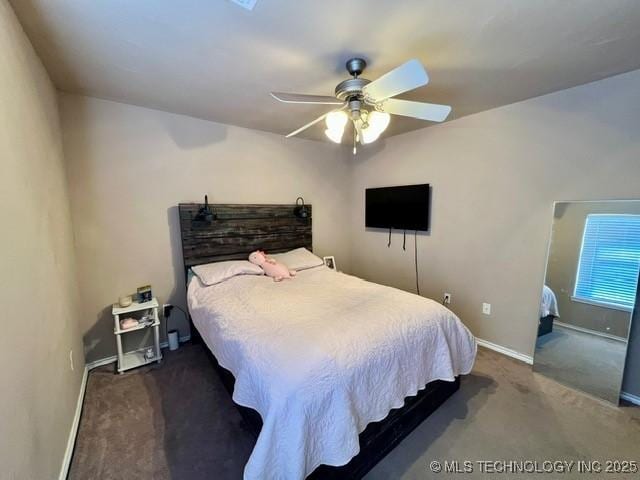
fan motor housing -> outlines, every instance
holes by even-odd
[[[370,83],[370,80],[363,78],[352,78],[344,81],[338,84],[335,89],[335,95],[338,99],[346,101],[353,97],[362,97],[362,91],[363,87]]]
[[[352,76],[357,77],[363,72],[367,65],[366,61],[361,58],[351,58],[346,62],[345,66],[347,70]]]

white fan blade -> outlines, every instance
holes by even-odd
[[[343,105],[344,102],[334,97],[328,96],[316,95],[294,94],[278,92],[271,92],[270,95],[277,100],[284,103],[305,104],[316,104],[339,105]]]
[[[422,120],[426,120],[436,122],[441,122],[445,120],[451,111],[451,107],[447,105],[443,105],[419,102],[396,99],[387,99],[379,105],[379,109],[387,113],[417,118]]]
[[[343,105],[343,107],[344,108],[331,110],[331,111],[324,114],[312,121],[292,132],[288,134],[285,138],[289,138],[296,135],[312,126],[321,121],[328,115],[334,111],[336,111],[343,110],[346,105]]]
[[[399,94],[406,92],[427,84],[429,80],[429,78],[422,64],[417,60],[414,59],[407,62],[370,83],[363,88],[366,97],[376,103]]]

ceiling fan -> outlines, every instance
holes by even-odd
[[[335,143],[341,143],[345,128],[350,119],[353,125],[353,152],[355,156],[357,142],[365,144],[374,142],[387,127],[390,121],[390,114],[406,116],[434,122],[443,122],[452,110],[450,106],[390,98],[427,84],[430,79],[421,63],[414,59],[407,62],[373,81],[360,77],[366,66],[366,60],[359,58],[353,58],[346,62],[346,69],[352,77],[339,83],[335,89],[335,96],[312,95],[271,92],[272,97],[283,103],[335,105],[335,108],[287,135],[287,138],[294,136],[321,121],[325,120],[326,126],[325,135]]]

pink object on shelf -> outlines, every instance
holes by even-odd
[[[135,327],[139,325],[139,323],[136,319],[132,318],[125,318],[120,321],[120,327],[122,330],[126,330]]]

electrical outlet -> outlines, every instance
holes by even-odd
[[[487,303],[483,303],[482,308],[482,310],[483,314],[488,315],[492,314],[491,313],[491,304]]]
[[[449,293],[444,293],[443,300],[443,304],[450,304],[451,302],[451,294]]]
[[[163,316],[165,319],[168,318],[171,313],[172,309],[174,308],[173,305],[169,304],[163,304]]]
[[[70,366],[71,371],[74,371],[73,351],[72,348],[69,352],[69,356]]]

